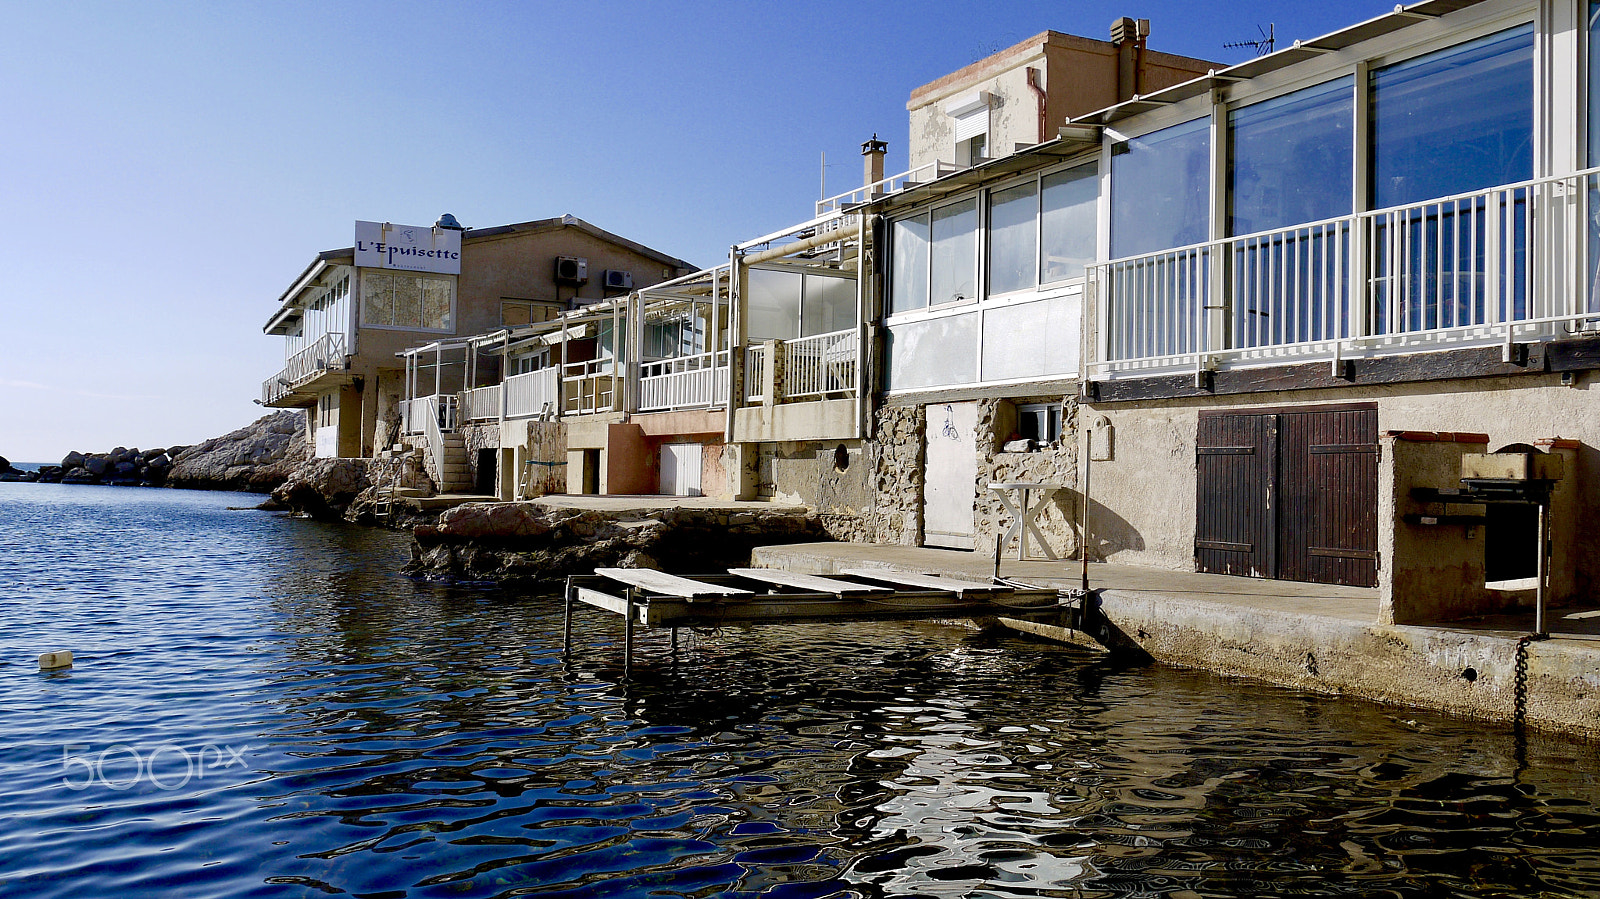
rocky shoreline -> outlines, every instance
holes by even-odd
[[[243,428],[192,446],[175,446],[143,450],[119,446],[107,453],[71,451],[57,465],[44,465],[37,471],[20,471],[0,456],[0,481],[117,486],[163,487],[269,493],[282,484],[309,458],[303,412],[285,411],[268,415]]]
[[[510,503],[468,503],[441,514],[436,525],[415,526],[411,561],[404,570],[409,574],[438,579],[523,583],[561,578],[573,573],[592,573],[596,567],[635,567],[690,573],[747,565],[754,546],[829,540],[819,517],[801,506],[764,509],[717,507],[641,507],[623,510],[580,509],[553,502],[534,500]]]

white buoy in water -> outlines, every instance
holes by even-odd
[[[41,670],[47,670],[71,667],[73,663],[73,655],[71,651],[64,650],[41,654],[39,658],[39,666]]]

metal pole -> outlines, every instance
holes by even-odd
[[[563,628],[563,655],[570,654],[572,627],[572,612],[574,596],[574,589],[571,575],[566,580]]]
[[[626,608],[624,632],[624,681],[631,680],[631,668],[633,649],[634,619],[635,613],[635,589],[631,587],[626,591]]]
[[[1546,617],[1548,567],[1547,553],[1549,544],[1547,532],[1549,526],[1548,499],[1538,502],[1538,541],[1535,633],[1542,638],[1548,636]]]
[[[1083,444],[1085,451],[1082,458],[1083,472],[1083,488],[1081,498],[1082,505],[1080,533],[1081,582],[1081,589],[1086,592],[1089,590],[1089,576],[1088,572],[1089,558],[1090,486],[1092,447],[1092,431]]]

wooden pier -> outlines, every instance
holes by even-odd
[[[1070,626],[1079,612],[1077,601],[1056,588],[1039,588],[1003,582],[980,582],[878,569],[852,568],[843,570],[840,577],[820,577],[777,569],[735,568],[724,574],[683,577],[646,569],[598,568],[594,574],[569,577],[566,584],[563,635],[564,651],[571,652],[573,606],[581,603],[614,612],[624,619],[624,677],[630,676],[636,627],[672,629],[674,648],[679,627],[712,628],[728,625],[762,625],[826,622],[1007,618]]]

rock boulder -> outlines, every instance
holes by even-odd
[[[248,426],[190,447],[170,447],[165,450],[172,464],[166,470],[165,485],[193,489],[211,489],[269,493],[287,481],[291,473],[311,456],[306,438],[304,413],[293,410],[286,410],[265,416]]]

